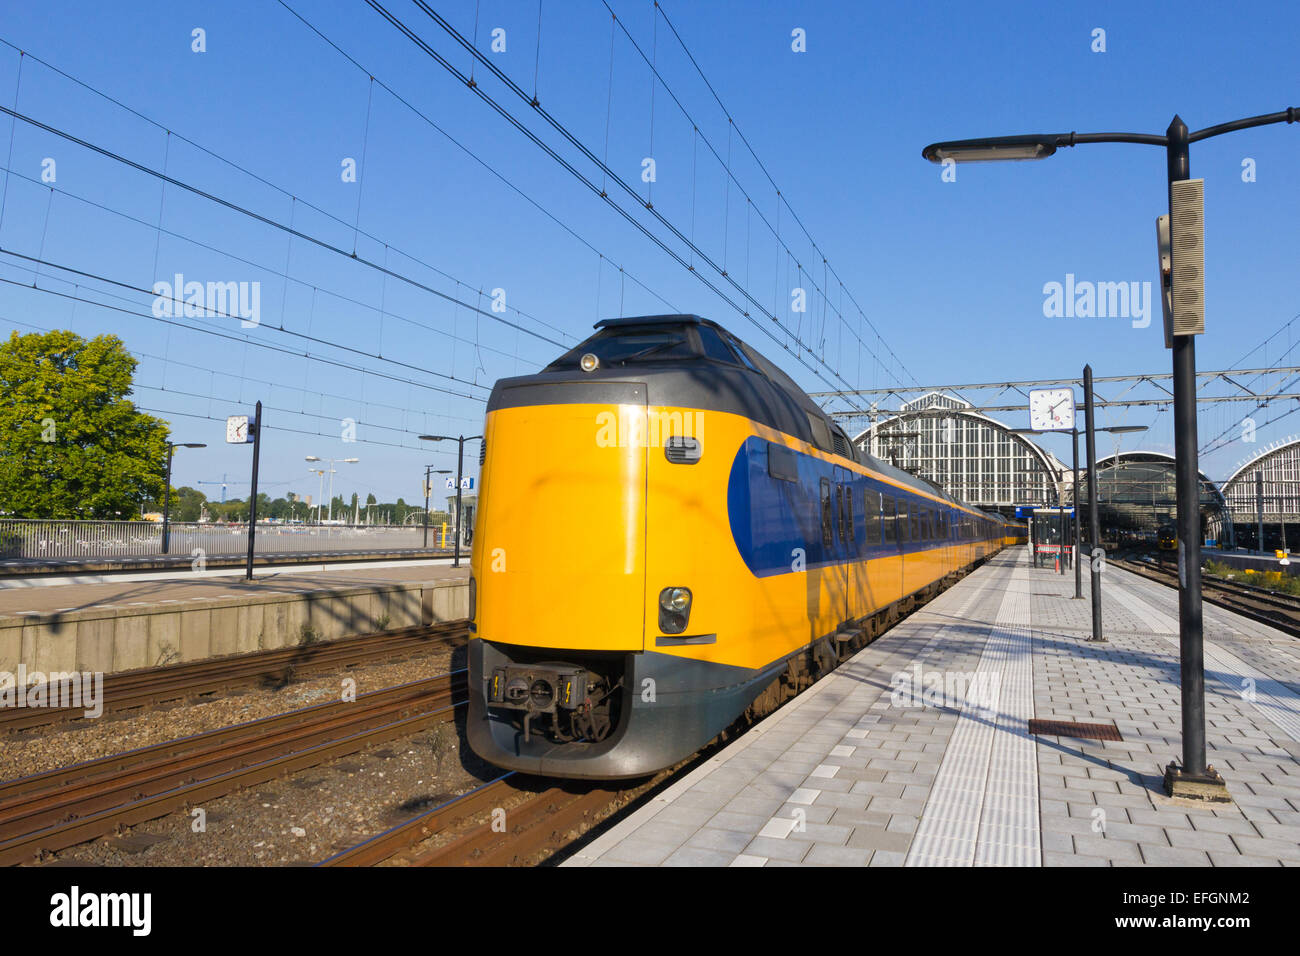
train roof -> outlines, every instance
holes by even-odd
[[[510,402],[502,394],[509,389],[574,381],[573,369],[560,367],[561,360],[578,352],[590,341],[618,334],[619,330],[652,326],[686,326],[711,328],[738,350],[751,368],[743,368],[710,359],[706,354],[692,355],[689,362],[648,363],[598,369],[590,373],[579,372],[582,381],[645,381],[655,390],[661,388],[681,404],[738,413],[866,466],[896,483],[966,508],[971,507],[928,481],[896,467],[855,446],[841,427],[785,372],[721,324],[695,314],[660,314],[603,319],[593,324],[597,332],[536,374],[500,380],[488,401],[488,412]],[[831,440],[828,448],[814,433],[812,421],[823,423]]]

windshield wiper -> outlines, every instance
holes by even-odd
[[[620,360],[620,364],[625,364],[629,362],[680,344],[680,340],[673,340],[658,343],[627,356]]]

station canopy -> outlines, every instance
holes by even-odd
[[[1138,451],[1109,456],[1097,461],[1099,522],[1104,540],[1116,532],[1155,533],[1162,525],[1174,522],[1177,513],[1175,462],[1173,456],[1156,452]],[[1227,547],[1233,546],[1234,538],[1232,517],[1227,502],[1217,485],[1200,472],[1200,508],[1203,539]],[[1080,474],[1080,515],[1087,528],[1087,475]]]

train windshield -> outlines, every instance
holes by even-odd
[[[547,370],[576,369],[582,356],[589,353],[596,355],[602,367],[697,358],[701,356],[689,335],[685,326],[654,325],[641,327],[633,326],[604,329],[551,363]]]

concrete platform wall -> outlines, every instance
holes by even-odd
[[[21,663],[27,672],[82,671],[110,673],[332,640],[383,630],[463,619],[469,614],[467,580],[444,580],[293,593],[252,594],[240,597],[0,617],[0,672],[16,673]]]

